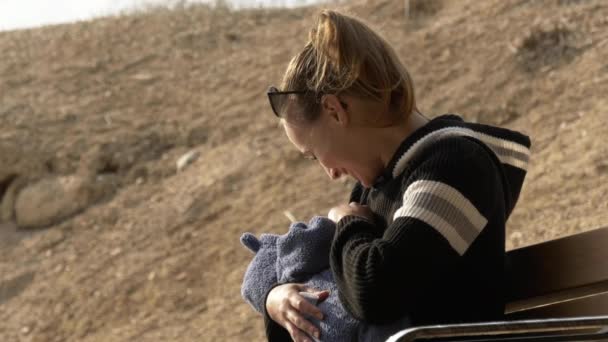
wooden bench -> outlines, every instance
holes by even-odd
[[[608,226],[583,233],[513,250],[507,252],[507,267],[509,286],[508,300],[504,322],[496,322],[419,327],[405,330],[391,337],[390,341],[552,341],[608,340]]]

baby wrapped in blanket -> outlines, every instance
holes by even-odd
[[[393,333],[408,326],[407,319],[403,319],[386,325],[370,325],[356,319],[347,312],[338,297],[338,291],[329,264],[329,253],[335,230],[335,223],[326,217],[315,217],[307,224],[300,222],[291,225],[288,232],[284,235],[268,234],[262,234],[259,239],[250,233],[242,234],[241,243],[254,252],[255,256],[247,268],[241,290],[242,296],[257,311],[263,314],[266,294],[275,283],[287,283],[298,282],[319,290],[329,290],[329,297],[317,305],[324,314],[324,319],[320,321],[313,317],[305,317],[320,329],[321,336],[317,341],[383,341]],[[316,300],[309,299],[314,305]]]

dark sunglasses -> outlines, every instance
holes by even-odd
[[[279,91],[276,87],[272,86],[268,89],[267,93],[271,108],[276,116],[280,118],[283,117],[283,111],[285,110],[285,106],[288,102],[289,98],[289,95],[296,94],[305,94],[310,92],[305,90],[297,91]]]
[[[275,115],[280,118],[283,118],[285,113],[283,112],[287,103],[290,99],[290,95],[304,95],[316,99],[316,101],[320,101],[321,96],[324,93],[315,93],[309,90],[291,91],[279,91],[275,86],[270,86],[267,92],[268,98],[272,109]],[[340,100],[340,102],[345,109],[348,107],[346,103]]]

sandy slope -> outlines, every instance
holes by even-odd
[[[232,12],[199,7],[173,11],[157,10],[146,14],[31,30],[0,33],[0,180],[13,173],[31,181],[59,174],[82,174],[112,178],[109,195],[86,211],[48,229],[21,231],[6,223],[0,227],[0,341],[171,341],[262,340],[262,321],[240,297],[239,284],[250,255],[238,242],[241,232],[284,231],[289,222],[282,212],[288,210],[301,220],[323,213],[333,204],[346,201],[352,181],[330,183],[317,165],[302,159],[286,140],[266,104],[265,91],[268,84],[277,83],[290,56],[302,46],[315,8]],[[421,110],[430,115],[453,112],[483,123],[496,123],[527,132],[533,139],[532,165],[519,203],[509,223],[509,248],[569,234],[608,224],[608,148],[603,142],[608,134],[606,87],[608,83],[608,5],[603,1],[436,1],[413,7],[408,23],[403,16],[403,1],[372,1],[348,4],[348,8],[378,26],[395,46],[414,77]],[[199,159],[183,171],[175,172],[175,161],[192,148],[200,152]]]

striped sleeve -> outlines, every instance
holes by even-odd
[[[402,206],[394,213],[393,221],[403,218],[413,218],[425,223],[439,233],[459,255],[463,255],[487,223],[487,218],[482,215],[472,202],[459,191],[450,185],[440,181],[428,180],[418,180],[411,184],[404,193]]]
[[[331,266],[338,286],[340,298],[349,312],[359,319],[374,323],[384,323],[400,317],[428,304],[426,300],[438,294],[431,291],[451,291],[448,275],[458,266],[460,260],[491,220],[504,219],[504,213],[497,212],[498,202],[504,201],[498,167],[491,154],[479,144],[467,138],[458,137],[446,139],[438,143],[403,183],[403,193],[400,206],[394,213],[386,230],[380,236],[376,233],[380,228],[355,216],[347,216],[339,222],[331,252]]]

